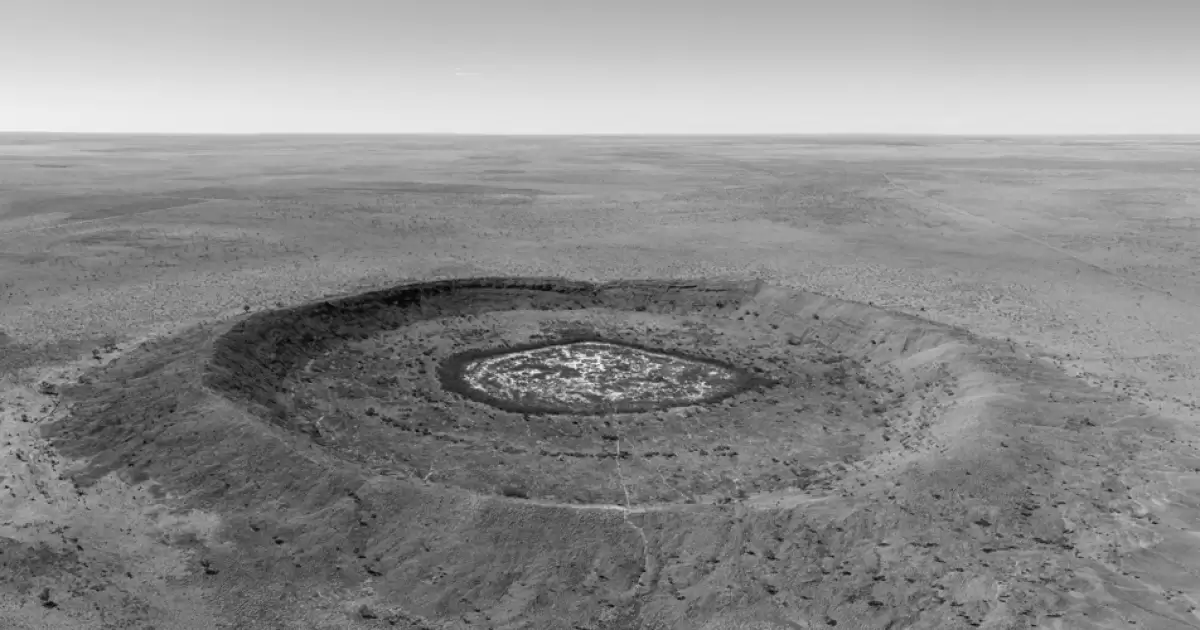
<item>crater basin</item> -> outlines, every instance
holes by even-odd
[[[525,348],[453,356],[443,375],[448,387],[467,397],[510,411],[533,413],[560,413],[597,414],[642,411],[713,402],[736,393],[751,385],[753,380],[745,371],[712,360],[643,348],[627,344],[598,340],[553,343]]]

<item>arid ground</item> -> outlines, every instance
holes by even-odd
[[[1200,628],[1200,138],[1060,139],[797,138],[143,137],[0,134],[0,628],[575,628],[786,629],[807,628]],[[732,364],[764,381],[712,404],[598,415],[524,413],[456,394],[443,378],[454,357],[583,335]]]

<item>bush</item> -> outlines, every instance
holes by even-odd
[[[508,484],[501,487],[501,495],[507,497],[514,498],[529,499],[528,489],[523,486],[511,484]]]

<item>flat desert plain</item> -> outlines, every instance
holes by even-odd
[[[39,628],[494,628],[771,630],[825,628],[1200,628],[1200,138],[640,137],[222,137],[0,134],[0,628]],[[612,365],[638,361],[685,384],[740,374],[730,394],[682,406],[620,398],[621,373],[572,398],[568,413],[540,413],[529,391],[471,393],[462,376],[476,357],[500,355],[527,380],[586,377],[566,351],[502,354],[576,342]]]

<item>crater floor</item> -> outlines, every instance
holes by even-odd
[[[540,413],[603,414],[634,410],[640,411],[716,401],[735,392],[750,379],[736,368],[704,360],[604,341],[566,341],[520,350],[504,350],[477,357],[451,357],[442,386],[502,408]]]

